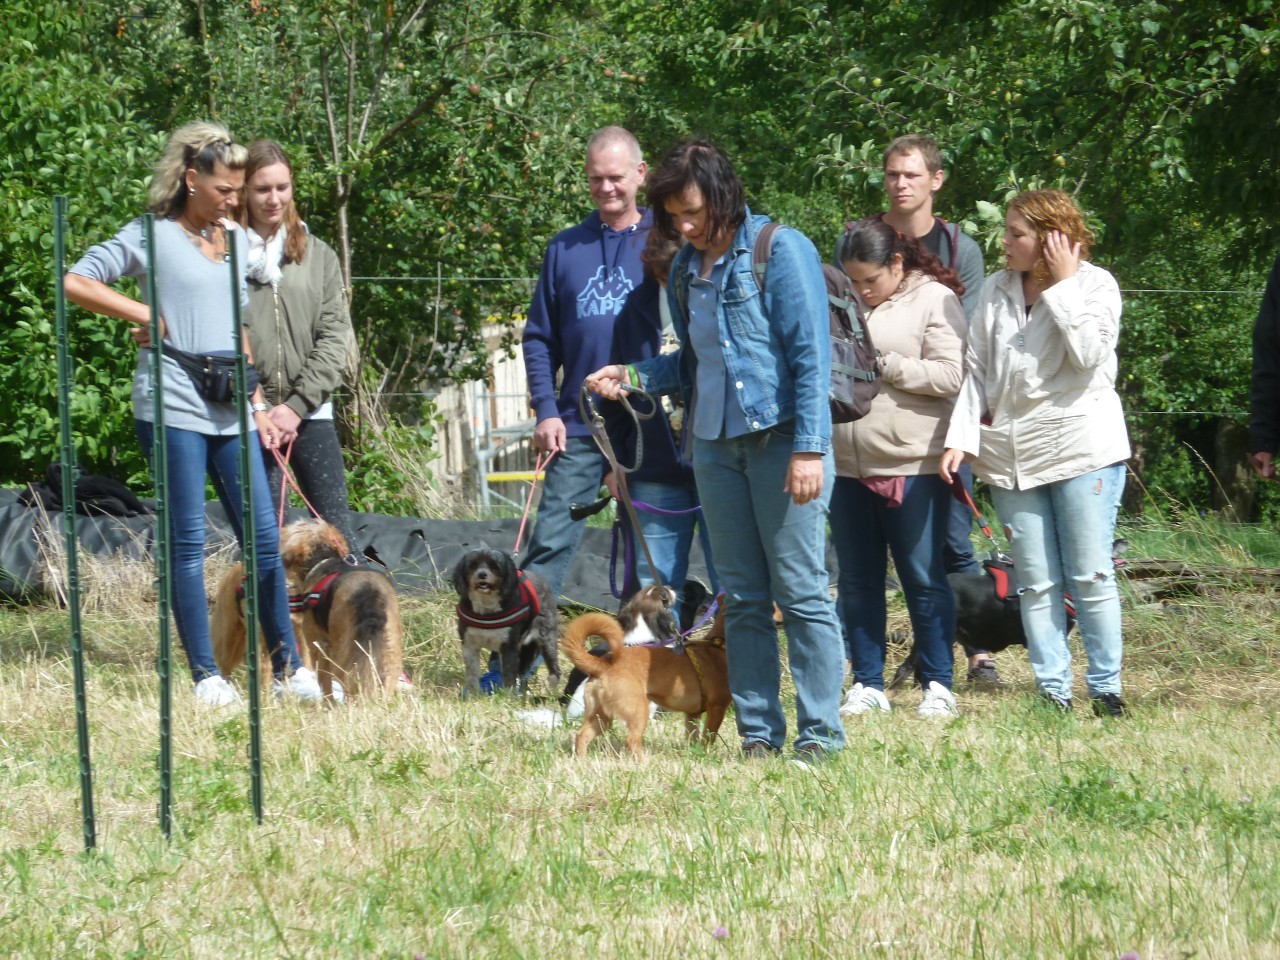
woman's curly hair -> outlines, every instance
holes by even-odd
[[[1027,221],[1035,232],[1042,247],[1047,234],[1055,230],[1066,235],[1072,244],[1080,243],[1080,259],[1088,259],[1096,238],[1086,224],[1082,213],[1072,196],[1064,191],[1055,189],[1025,191],[1014,198],[1008,206]],[[1032,270],[1033,277],[1041,282],[1051,279],[1047,265],[1042,258]]]

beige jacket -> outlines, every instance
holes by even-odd
[[[953,401],[962,381],[966,322],[962,303],[948,287],[920,273],[909,274],[904,289],[869,311],[861,302],[873,343],[881,355],[881,389],[866,416],[855,422],[832,426],[837,475],[858,478],[935,474]]]
[[[1045,289],[1027,316],[1020,274],[1004,269],[987,278],[970,331],[966,376],[947,432],[946,445],[976,456],[974,471],[987,482],[1005,489],[1026,489],[1078,476],[1124,460],[1131,454],[1120,398],[1115,389],[1121,298],[1115,278],[1106,270],[1083,261],[1076,275]]]

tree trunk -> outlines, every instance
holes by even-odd
[[[1254,474],[1247,461],[1248,445],[1247,423],[1240,419],[1219,418],[1214,439],[1213,469],[1216,479],[1213,492],[1215,510],[1223,512],[1231,521],[1246,522],[1252,519],[1256,490]]]

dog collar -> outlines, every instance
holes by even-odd
[[[537,591],[523,570],[517,572],[517,597],[515,605],[492,614],[479,614],[474,611],[468,601],[464,598],[457,604],[457,614],[461,622],[471,627],[486,629],[508,629],[533,619],[539,614],[541,606]]]

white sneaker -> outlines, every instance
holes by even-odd
[[[236,705],[241,702],[241,696],[230,684],[226,679],[219,675],[210,675],[194,685],[194,694],[198,702],[211,707],[224,707]]]
[[[931,681],[924,692],[923,698],[917,710],[918,716],[926,718],[936,718],[951,719],[959,716],[955,698],[951,691],[936,681]]]
[[[855,715],[877,712],[887,712],[891,711],[891,705],[884,692],[878,689],[865,686],[856,682],[848,692],[839,713],[844,716]]]
[[[278,678],[273,681],[273,691],[276,699],[283,699],[287,696],[294,697],[303,701],[317,701],[322,699],[323,695],[316,676],[313,671],[305,667],[301,667],[285,681]]]

